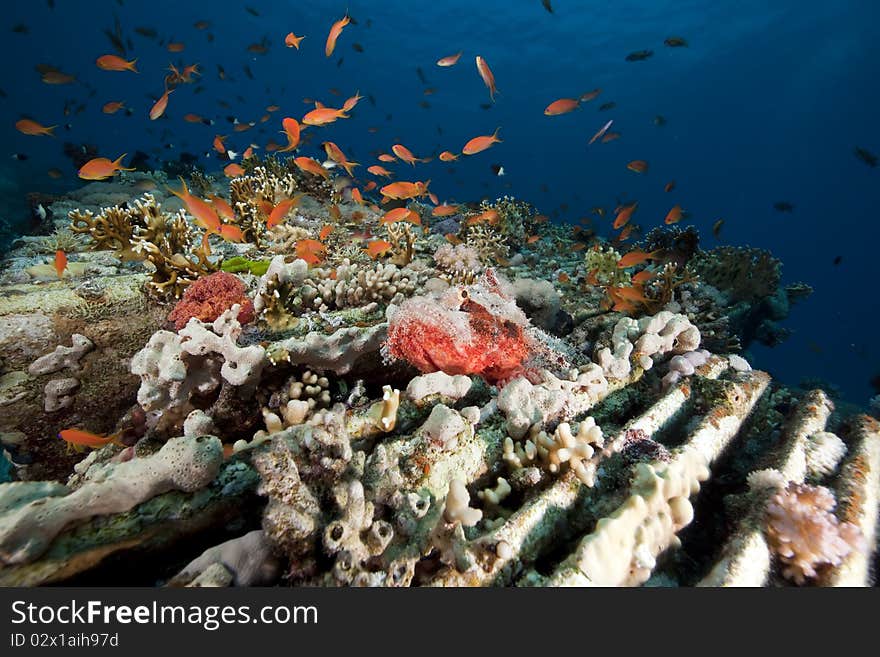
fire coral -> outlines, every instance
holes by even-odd
[[[241,308],[237,319],[242,325],[254,320],[255,316],[253,302],[247,297],[245,284],[237,277],[222,270],[197,280],[188,287],[168,317],[169,322],[174,322],[175,328],[179,330],[186,326],[190,318],[194,317],[204,322],[212,322],[235,304],[240,304]]]
[[[517,306],[506,284],[489,269],[476,284],[464,287],[453,287],[438,295],[414,297],[404,302],[390,317],[386,345],[388,354],[393,358],[405,360],[424,373],[442,371],[451,375],[478,374],[491,383],[509,380],[523,371],[523,363],[533,350],[526,330],[529,321]]]

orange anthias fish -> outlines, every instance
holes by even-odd
[[[476,56],[476,66],[479,73],[490,92],[490,98],[494,104],[494,96],[497,92],[494,75],[486,62],[481,56]]]
[[[149,114],[150,120],[155,120],[161,117],[167,108],[169,96],[174,90],[172,89],[166,89],[164,93],[156,102],[151,109]]]
[[[222,238],[227,241],[232,242],[240,243],[244,241],[244,235],[241,229],[237,226],[229,224],[222,224],[219,233]]]
[[[117,112],[124,107],[124,102],[120,101],[112,101],[106,103],[102,108],[103,113],[108,114],[113,114]]]
[[[326,107],[319,107],[307,113],[302,119],[302,123],[306,125],[317,126],[322,126],[334,122],[340,118],[345,119],[350,118],[343,109],[337,109]]]
[[[544,109],[544,114],[548,116],[553,116],[568,113],[578,108],[579,106],[579,101],[575,99],[563,98],[564,99],[559,99],[553,102]]]
[[[333,225],[324,225],[319,233],[319,241],[324,242],[327,238],[333,231]]]
[[[134,168],[126,168],[121,165],[121,162],[127,154],[123,154],[113,162],[107,158],[94,158],[83,165],[78,172],[78,176],[85,180],[104,180],[113,176],[118,171],[134,171]]]
[[[617,230],[627,224],[637,207],[638,203],[637,202],[622,208],[618,213],[612,225],[613,229]]]
[[[332,54],[335,48],[337,40],[345,26],[347,26],[350,22],[350,17],[346,14],[343,18],[335,22],[330,29],[325,46],[325,56],[329,58]]]
[[[323,144],[327,157],[334,162],[345,169],[349,176],[353,176],[352,168],[356,166],[360,166],[358,163],[349,161],[339,147],[334,142],[328,141]]]
[[[296,149],[300,141],[301,132],[299,123],[293,118],[287,117],[282,120],[283,133],[287,136],[288,144],[283,148],[279,149],[279,152],[288,152]]]
[[[302,156],[294,159],[294,162],[299,169],[304,172],[323,177],[325,179],[329,179],[329,172],[318,162],[312,158]]]
[[[289,213],[291,209],[297,206],[301,199],[299,195],[291,198],[282,200],[273,208],[269,214],[266,224],[267,229],[271,229],[283,222]]]
[[[641,160],[633,160],[627,164],[627,169],[637,173],[643,173],[647,171],[648,167],[648,162]]]
[[[447,205],[445,204],[436,206],[432,211],[432,216],[437,217],[451,216],[459,212],[458,206],[452,205]]]
[[[63,278],[63,271],[67,268],[68,260],[64,251],[60,249],[56,250],[53,264],[59,279]]]
[[[675,205],[667,214],[664,220],[666,225],[678,223],[684,217],[684,213],[680,205]]]
[[[308,264],[313,265],[317,264],[323,261],[326,249],[325,245],[318,241],[311,239],[304,239],[297,242],[295,248],[295,253],[298,258],[305,260]]]
[[[396,162],[397,158],[389,154],[385,153],[378,154],[377,160],[388,163]]]
[[[185,44],[181,42],[172,42],[167,44],[167,48],[168,52],[178,53],[185,51]]]
[[[197,197],[190,193],[182,177],[180,178],[182,189],[179,193],[168,186],[167,190],[183,201],[188,211],[208,233],[220,233],[221,223],[219,217],[209,203]]]
[[[667,192],[671,192],[674,189],[676,184],[674,180],[669,182],[664,186],[664,192],[669,193]]]
[[[57,125],[47,127],[43,126],[37,122],[30,119],[21,119],[15,123],[15,126],[18,131],[26,135],[35,136],[55,136],[53,132]]]
[[[463,155],[470,155],[478,153],[487,149],[496,143],[500,143],[503,141],[497,138],[500,127],[498,127],[492,135],[475,137],[466,143],[462,150]]]
[[[586,93],[585,93],[580,96],[579,101],[582,103],[588,102],[594,99],[601,93],[601,89],[598,88]]]
[[[132,60],[130,62],[116,55],[109,54],[98,57],[96,61],[96,65],[103,70],[110,71],[127,71],[138,72],[135,66],[137,59]]]
[[[482,223],[487,223],[491,225],[495,225],[499,222],[500,216],[497,210],[491,208],[479,214],[468,218],[465,223],[468,227]]]
[[[385,168],[378,165],[373,165],[367,168],[367,170],[370,173],[377,176],[383,176],[389,178],[394,174]]]
[[[352,199],[359,205],[364,206],[365,202],[359,189],[357,188],[351,188],[351,195]]]
[[[223,170],[225,176],[231,178],[239,177],[245,175],[245,169],[240,165],[236,163],[229,163]]]
[[[65,441],[69,447],[74,447],[77,451],[81,451],[85,446],[93,449],[97,449],[111,443],[118,443],[120,434],[115,434],[108,436],[102,436],[90,432],[77,429],[66,429],[58,432],[58,437]]]
[[[451,162],[457,160],[459,156],[447,150],[440,153],[439,159],[444,162]]]
[[[368,192],[373,190],[374,189],[378,186],[376,182],[377,181],[371,180],[369,181],[368,181],[364,187],[364,190]]]
[[[615,140],[620,138],[621,134],[617,132],[608,132],[601,138],[601,143],[608,143]]]
[[[300,42],[306,37],[304,36],[297,37],[294,33],[295,32],[291,32],[286,35],[284,43],[288,47],[294,47],[298,50],[300,46]]]
[[[632,276],[632,282],[640,285],[645,283],[655,276],[657,274],[649,269],[645,269]]]
[[[623,256],[621,258],[617,263],[617,268],[628,268],[642,263],[650,259],[655,259],[662,252],[662,248],[653,252],[647,252],[639,250],[629,252]]]
[[[461,56],[463,51],[459,51],[459,52],[453,55],[446,56],[441,58],[437,60],[436,65],[442,67],[450,67],[456,64]]]
[[[44,72],[41,76],[41,81],[46,84],[57,85],[69,84],[77,81],[75,76],[67,74],[57,70],[51,70]]]
[[[381,193],[388,198],[398,200],[403,200],[417,197],[427,195],[427,188],[430,181],[425,183],[421,182],[408,182],[402,181],[389,184],[380,189]]]
[[[401,144],[396,144],[392,146],[392,150],[401,160],[414,166],[416,162],[428,162],[431,158],[423,158],[425,159],[416,158],[411,151]]]
[[[358,103],[364,97],[359,95],[359,91],[357,91],[355,95],[347,99],[343,104],[342,111],[347,112],[351,111]]]
[[[389,251],[393,246],[391,243],[385,240],[377,239],[368,243],[365,250],[370,257],[375,260]]]
[[[209,197],[212,205],[217,211],[218,215],[229,221],[237,221],[234,212],[229,204],[222,198],[215,195]]]
[[[410,222],[415,225],[421,225],[421,220],[419,215],[414,211],[405,207],[401,207],[389,211],[380,219],[379,224],[382,225],[404,221]]]

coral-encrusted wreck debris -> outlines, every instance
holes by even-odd
[[[0,446],[14,480],[0,483],[0,585],[116,582],[176,586],[324,585],[329,586],[716,586],[871,585],[880,507],[880,424],[869,416],[836,409],[826,393],[782,387],[740,351],[752,341],[779,342],[789,306],[809,288],[782,285],[780,264],[764,251],[726,247],[703,253],[695,230],[655,230],[627,254],[586,230],[556,225],[512,197],[453,209],[428,229],[430,206],[409,202],[411,222],[383,224],[383,212],[339,180],[301,173],[285,161],[270,159],[246,162],[246,173],[221,190],[212,176],[197,175],[199,197],[230,198],[232,241],[199,225],[173,198],[141,193],[144,173],[85,188],[50,205],[56,236],[16,246],[0,270]],[[86,454],[68,449],[57,433],[75,427],[96,446]],[[67,244],[70,269],[58,277],[47,244]],[[266,226],[271,211],[286,201],[277,226]]]

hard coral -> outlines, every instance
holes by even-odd
[[[184,328],[189,320],[194,317],[205,322],[212,322],[235,304],[240,304],[241,308],[237,319],[242,325],[254,320],[255,315],[253,304],[246,294],[246,287],[238,277],[223,271],[219,271],[198,280],[188,287],[180,300],[169,315],[168,320],[174,323],[177,330]]]
[[[453,375],[479,374],[492,383],[512,378],[523,370],[523,362],[532,351],[531,342],[525,332],[528,321],[493,272],[489,270],[476,285],[449,289],[440,296],[421,296],[410,299],[389,313],[388,337],[386,345],[389,356],[407,361],[425,373],[440,371]]]

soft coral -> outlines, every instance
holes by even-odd
[[[207,322],[212,322],[235,304],[240,304],[241,308],[237,320],[243,325],[255,319],[253,302],[247,297],[245,284],[237,277],[224,271],[219,271],[196,281],[187,288],[182,297],[169,315],[168,320],[174,323],[177,330],[182,329],[192,317]]]

